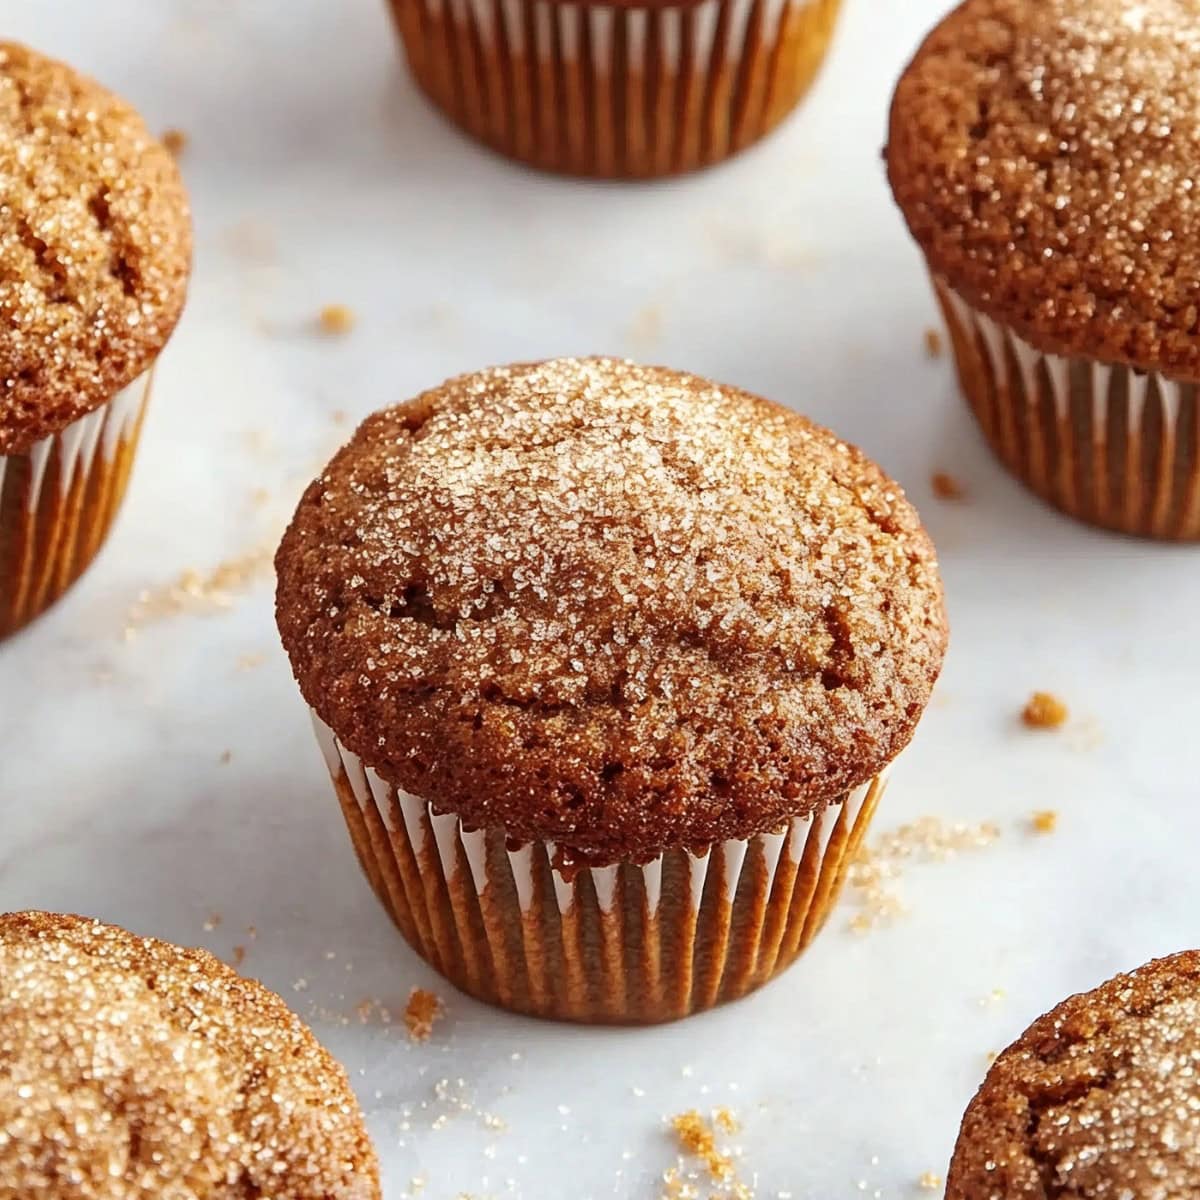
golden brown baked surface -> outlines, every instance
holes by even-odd
[[[191,250],[190,219],[186,195],[174,160],[127,104],[67,66],[14,43],[0,42],[0,455],[20,451],[99,406],[148,368],[169,337],[184,305]]]
[[[344,1072],[275,994],[236,974],[205,951],[185,949],[79,917],[42,913],[0,915],[0,1199],[12,1200],[154,1200],[167,1196],[215,1200],[379,1200],[376,1159]]]
[[[397,785],[478,825],[503,826],[514,838],[558,841],[592,861],[652,857],[664,848],[756,834],[825,803],[875,774],[907,744],[940,669],[947,634],[934,549],[902,491],[860,453],[804,419],[767,401],[687,375],[603,359],[568,359],[466,375],[369,419],[307,491],[277,554],[279,627],[304,696],[348,747]]]
[[[965,1116],[948,1177],[946,1200],[1182,1200],[1200,1193],[1200,952],[1185,952],[1119,976],[1090,993],[1072,997],[1040,1019],[995,1062]]]
[[[1200,0],[967,0],[930,34],[899,82],[892,107],[887,161],[894,194],[931,267],[973,306],[1015,329],[1040,350],[1127,363],[1189,379],[1200,379],[1200,201],[1194,183],[1200,147]]]

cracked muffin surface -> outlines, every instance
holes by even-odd
[[[895,197],[932,270],[972,306],[1017,331],[1040,350],[1124,363],[1190,380],[1200,379],[1200,199],[1194,184],[1200,147],[1200,110],[1194,100],[1200,77],[1200,0],[966,0],[931,32],[898,82],[891,112],[886,164]]]
[[[947,634],[934,548],[900,488],[857,450],[780,405],[686,374],[606,359],[564,360],[492,369],[461,377],[369,419],[306,492],[277,555],[279,627],[302,693],[342,742],[391,782],[474,825],[501,826],[518,840],[554,841],[592,862],[651,858],[665,848],[759,834],[835,800],[882,769],[908,743],[940,668]]]
[[[1156,961],[1066,1001],[1040,1019],[995,1062],[965,1116],[948,1177],[946,1200],[1180,1200],[1200,1193],[1200,953],[1191,951]]]
[[[239,976],[205,951],[186,949],[77,916],[32,912],[0,915],[0,1200],[161,1200],[379,1200],[377,1162],[345,1074],[280,998],[257,983]]]
[[[166,343],[184,307],[191,252],[191,229],[187,199],[175,161],[128,104],[66,65],[12,42],[0,42],[0,455],[19,452],[103,404],[145,371]]]

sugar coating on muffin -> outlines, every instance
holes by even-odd
[[[279,627],[305,698],[345,744],[394,784],[477,825],[501,826],[519,840],[557,841],[593,858],[630,861],[665,849],[757,834],[825,804],[876,774],[908,742],[941,665],[946,631],[934,550],[901,490],[859,452],[791,411],[745,393],[672,371],[595,358],[515,366],[469,374],[368,419],[305,495],[277,556]]]
[[[71,68],[17,44],[0,42],[0,455],[20,451],[104,403],[148,368],[172,332],[184,304],[191,251],[190,219],[186,195],[173,157],[147,130],[141,118],[126,103]]]
[[[967,0],[932,32],[899,82],[892,109],[887,157],[890,180],[899,205],[933,269],[972,305],[1018,331],[1042,351],[1082,355],[1200,380],[1200,198],[1194,185],[1200,149],[1200,0]]]
[[[140,1200],[191,1196],[214,1200],[378,1200],[377,1163],[344,1072],[275,994],[233,972],[205,951],[184,949],[79,917],[42,913],[0,915],[0,1183],[0,1197],[27,1200]]]
[[[1171,1200],[1200,1193],[1200,952],[1184,952],[1113,979],[1092,992],[1072,997],[1037,1022],[995,1062],[965,1117],[948,1178],[947,1200],[1043,1200],[1053,1197]]]

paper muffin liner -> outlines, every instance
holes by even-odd
[[[0,638],[12,633],[47,609],[82,574],[104,542],[124,496],[151,387],[152,371],[148,371],[102,406],[18,455],[0,456]]]
[[[1013,474],[1044,500],[1077,519],[1120,532],[1168,540],[1200,539],[1200,423],[1197,419],[1197,386],[1126,366],[1039,352],[1005,326],[972,308],[941,279],[933,281],[950,332],[961,387],[990,445]]]
[[[766,134],[796,105],[811,84],[828,48],[841,0],[702,0],[698,3],[585,4],[556,0],[390,0],[412,72],[425,94],[461,128],[503,154],[544,169],[598,177],[652,177],[687,171],[718,162]]]
[[[479,999],[530,1015],[585,1022],[648,1023],[673,1020],[743,996],[779,974],[808,946],[828,917],[885,786],[886,771],[819,814],[794,819],[778,832],[715,844],[702,853],[672,849],[649,863],[560,870],[554,843],[515,843],[500,829],[474,829],[388,783],[347,749],[314,712],[312,721],[361,865],[375,892],[411,946],[456,986]]]

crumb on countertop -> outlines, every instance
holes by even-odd
[[[204,923],[203,928],[205,932],[212,932],[219,928],[222,922],[222,915],[218,912],[213,911],[209,914]]]
[[[718,1148],[713,1126],[695,1109],[671,1117],[671,1126],[683,1151],[702,1161],[712,1178],[719,1181],[729,1181],[733,1175],[733,1164],[731,1156]]]
[[[941,1176],[931,1171],[926,1171],[917,1179],[918,1187],[924,1190],[937,1190],[941,1188],[943,1184],[943,1180]]]
[[[932,474],[930,480],[931,488],[935,497],[940,500],[953,501],[963,500],[966,495],[965,489],[955,477],[946,472],[938,471]]]
[[[937,329],[930,327],[925,330],[924,337],[924,347],[929,358],[936,359],[941,357],[943,350],[943,343],[941,334]]]
[[[319,314],[319,325],[322,332],[329,335],[338,336],[348,334],[353,328],[356,322],[356,316],[353,310],[344,304],[330,304],[322,308]]]
[[[404,1012],[404,1021],[410,1040],[417,1042],[427,1041],[431,1036],[435,1023],[445,1014],[441,999],[431,991],[418,987],[411,990]]]
[[[1049,834],[1056,831],[1058,823],[1058,813],[1054,810],[1037,810],[1031,816],[1030,821],[1033,831],[1039,834]]]
[[[1051,693],[1038,691],[1033,694],[1022,711],[1021,718],[1026,727],[1041,729],[1055,729],[1061,727],[1068,719],[1069,711],[1065,704],[1057,697]]]
[[[244,962],[246,957],[246,946],[239,944],[233,946],[230,963],[235,969],[240,969]]]
[[[232,751],[227,749],[223,751],[218,760],[219,765],[228,765],[232,759]]]
[[[177,160],[183,155],[189,145],[189,136],[182,130],[175,128],[168,128],[162,134],[161,141],[170,154]]]

